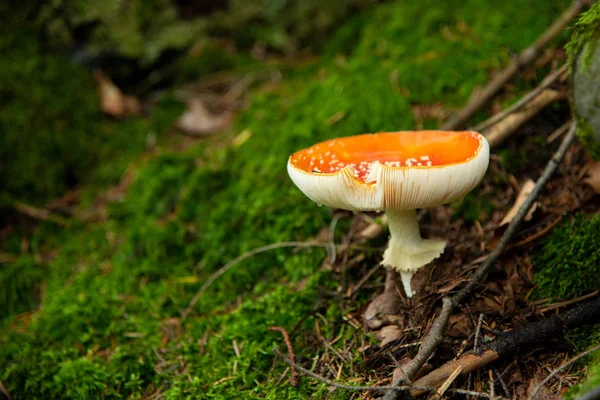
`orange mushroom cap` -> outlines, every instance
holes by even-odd
[[[485,138],[477,132],[431,131],[405,131],[403,132],[366,134],[329,140],[292,154],[288,162],[288,173],[299,189],[315,202],[337,208],[356,210],[383,210],[389,208],[404,210],[430,207],[446,203],[462,197],[474,188],[484,176],[489,160],[489,146]]]

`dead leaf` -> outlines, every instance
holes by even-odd
[[[381,328],[385,323],[384,315],[395,315],[398,313],[400,306],[400,299],[397,293],[393,291],[386,291],[376,297],[368,306],[363,315],[364,322],[369,329],[375,330]]]
[[[529,178],[522,186],[520,191],[514,204],[511,208],[506,214],[502,220],[499,225],[501,226],[510,223],[515,216],[518,212],[520,208],[532,191],[535,186],[535,182]],[[524,219],[525,221],[529,221],[532,217],[533,213],[537,207],[537,202],[535,202],[530,209]]]
[[[452,281],[448,284],[438,289],[438,293],[443,294],[447,293],[454,289],[459,285],[467,280],[463,278],[459,278]],[[487,256],[484,257],[487,258]]]
[[[449,337],[455,338],[468,336],[471,331],[471,322],[469,318],[464,314],[460,314],[456,315],[452,315],[449,320],[448,324],[448,328],[446,330],[446,335]]]
[[[587,171],[587,177],[584,179],[584,183],[588,184],[592,188],[596,194],[600,194],[600,162],[593,162],[589,164]]]
[[[380,330],[375,335],[376,339],[380,340],[381,342],[380,346],[382,347],[389,343],[393,341],[401,338],[402,334],[402,330],[396,325],[387,325]]]
[[[188,110],[184,112],[178,121],[178,127],[187,134],[194,135],[201,135],[217,131],[227,126],[231,120],[231,116],[229,112],[225,112],[221,114],[217,115],[210,113],[202,101],[198,99],[190,99],[188,102]]]
[[[121,117],[141,113],[141,106],[136,97],[124,95],[120,89],[100,70],[95,70],[94,74],[97,84],[98,95],[100,100],[100,109],[105,113],[113,117]]]
[[[539,400],[559,400],[562,396],[555,394],[544,385],[540,387],[535,396],[534,399]],[[530,397],[545,377],[537,374],[530,380],[527,390],[528,397]]]
[[[379,219],[379,222],[372,222],[365,228],[358,233],[358,237],[369,239],[372,239],[380,235],[383,231],[383,230],[387,225],[387,217],[384,213]]]

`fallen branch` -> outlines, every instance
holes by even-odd
[[[537,41],[520,53],[518,57],[513,59],[496,77],[492,79],[484,89],[476,96],[461,110],[451,117],[442,127],[443,130],[453,130],[464,126],[465,122],[493,97],[519,70],[533,62],[544,47],[557,36],[562,33],[570,21],[582,11],[587,2],[582,0],[575,0],[572,4],[542,35]]]
[[[588,300],[597,296],[600,294],[600,290],[596,290],[592,292],[574,299],[553,304],[544,307],[540,309],[537,313],[543,314],[549,311],[553,311],[559,308],[564,307],[578,303],[583,301]]]
[[[356,386],[339,383],[324,377],[313,372],[292,361],[281,353],[278,349],[273,348],[273,352],[281,359],[292,368],[294,368],[304,374],[334,388],[356,392],[363,391],[375,392],[376,391],[391,391],[395,392],[408,391],[418,390],[424,393],[429,392],[436,391],[436,388],[418,387],[413,385],[401,386]],[[488,399],[490,398],[488,394],[464,390],[458,389],[449,389],[445,392]]]
[[[294,241],[286,242],[275,243],[259,247],[244,253],[230,261],[211,275],[194,296],[191,300],[187,308],[182,313],[182,318],[186,319],[199,300],[202,295],[217,279],[243,260],[260,253],[275,249],[287,247],[321,247],[328,248],[331,244],[322,242],[310,241],[306,242]]]
[[[296,370],[294,365],[295,363],[295,355],[291,341],[288,333],[283,327],[277,326],[272,326],[267,329],[274,331],[279,331],[283,335],[286,346],[287,347],[290,360],[293,363],[289,366],[291,367],[291,371],[290,384],[295,387],[298,383]]]
[[[444,330],[451,315],[459,304],[466,298],[485,277],[499,257],[503,254],[512,237],[524,219],[535,200],[545,186],[560,163],[575,137],[576,124],[574,121],[568,133],[564,138],[559,148],[550,160],[531,193],[522,205],[501,238],[498,244],[483,263],[476,270],[468,284],[451,297],[444,297],[442,309],[429,330],[418,353],[405,369],[403,375],[404,380],[409,380],[418,372],[442,340]],[[388,392],[383,400],[397,400],[397,392]],[[399,379],[395,384],[400,384],[403,379]]]
[[[10,394],[6,388],[4,386],[0,380],[0,391],[5,395],[8,400],[13,400],[12,396]]]
[[[563,336],[566,330],[590,324],[600,322],[600,299],[595,300],[578,306],[570,310],[539,321],[528,324],[522,329],[510,333],[497,339],[493,342],[487,345],[481,353],[473,353],[467,354],[458,359],[445,364],[439,368],[413,382],[415,386],[424,387],[437,387],[444,383],[457,369],[461,368],[460,375],[465,375],[481,368],[501,358],[519,353],[523,350],[530,350],[534,345],[546,343],[552,338]],[[425,392],[419,391],[411,391],[411,395],[418,395]],[[541,385],[547,381],[546,379]]]
[[[49,221],[57,224],[63,226],[69,226],[69,220],[60,216],[53,214],[50,210],[39,208],[26,204],[20,202],[16,202],[11,205],[15,208],[14,209],[23,214],[35,219],[43,221]]]
[[[404,391],[414,389],[414,386],[357,386],[342,384],[319,375],[303,367],[286,357],[277,349],[273,347],[273,352],[287,364],[306,375],[330,386],[340,389],[354,391],[382,391],[391,390],[395,392]],[[429,391],[429,388],[417,388],[425,391]]]
[[[545,77],[541,83],[534,89],[528,93],[511,106],[494,115],[485,121],[469,129],[480,132],[490,127],[511,114],[520,110],[552,84],[565,75],[567,71],[567,64],[564,64],[562,67],[554,71]]]
[[[544,89],[534,97],[520,110],[509,114],[497,123],[493,125],[487,130],[483,134],[486,138],[491,146],[495,146],[501,143],[522,125],[549,105],[555,102],[567,98],[567,92],[549,89]]]

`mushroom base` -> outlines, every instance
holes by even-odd
[[[426,239],[422,239],[420,235],[418,223],[416,216],[416,210],[405,211],[387,210],[388,223],[390,231],[390,240],[382,262],[383,265],[392,267],[400,273],[406,295],[410,298],[413,294],[410,283],[413,275],[420,268],[431,262],[442,254],[446,246],[446,242],[442,240]]]

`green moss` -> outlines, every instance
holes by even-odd
[[[590,125],[585,122],[584,118],[580,117],[578,119],[577,131],[577,135],[579,139],[585,146],[586,151],[589,153],[592,158],[596,160],[600,160],[600,142],[596,139],[594,129]]]
[[[600,258],[600,244],[597,239],[600,234],[600,216],[578,215],[574,217],[568,217],[555,228],[546,240],[542,247],[536,250],[533,259],[536,273],[534,281],[536,285],[534,292],[535,298],[552,298],[569,299],[582,295],[585,290],[600,287],[600,276],[597,269]]]
[[[170,122],[182,109],[181,105],[177,106],[167,99],[158,104],[156,113],[149,119],[137,117],[124,122],[112,121],[104,117],[99,110],[95,84],[89,71],[58,56],[44,53],[34,42],[22,43],[16,40],[11,45],[0,49],[0,53],[8,60],[0,72],[0,78],[4,83],[0,91],[0,158],[0,209],[15,201],[42,204],[59,195],[75,185],[88,184],[103,186],[113,183],[120,178],[129,163],[146,148],[148,135],[153,134],[160,138],[166,127],[165,120]],[[34,36],[19,32],[28,40],[32,40]]]
[[[600,4],[594,2],[589,10],[581,14],[575,25],[569,42],[566,46],[569,67],[572,72],[575,67],[575,63],[583,51],[583,65],[585,69],[591,60],[597,45],[597,35],[600,24]]]
[[[565,400],[573,400],[578,398],[582,395],[600,386],[600,358],[597,353],[588,357],[589,358],[593,357],[593,360],[589,364],[587,368],[587,376],[585,380],[579,384],[575,386],[568,391],[565,396]]]
[[[488,0],[472,0],[467,2],[412,2],[400,5],[396,2],[384,4],[370,11],[368,17],[357,18],[339,31],[341,37],[334,37],[333,43],[340,47],[329,46],[328,53],[345,52],[353,59],[376,59],[397,74],[397,85],[407,93],[411,102],[427,104],[440,101],[452,105],[462,105],[469,97],[475,87],[487,81],[490,69],[499,68],[509,59],[511,52],[516,52],[532,43],[543,30],[552,23],[555,17],[568,3],[564,1],[526,1],[493,3],[494,12],[483,16],[481,12],[492,5]]]
[[[598,46],[598,42],[600,23],[600,4],[594,3],[590,9],[582,14],[574,27],[570,42],[566,46],[570,71],[574,76],[572,84],[574,92],[577,79],[584,79],[582,82],[590,75],[589,67],[594,58],[594,54]],[[584,143],[589,154],[596,160],[600,160],[600,144],[595,136],[597,136],[591,123],[594,119],[596,104],[586,104],[593,102],[593,98],[588,95],[582,86],[579,92],[574,94],[575,99],[573,100],[578,126],[577,134],[579,139]],[[577,67],[582,70],[575,71]],[[585,83],[578,85],[585,86]]]

